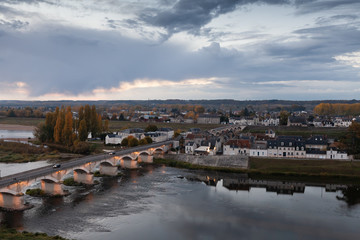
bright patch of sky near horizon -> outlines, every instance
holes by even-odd
[[[360,86],[360,18],[357,12],[360,7],[360,2],[353,0],[340,1],[332,0],[291,0],[287,1],[265,0],[240,0],[236,1],[206,0],[181,0],[137,1],[54,1],[5,1],[0,1],[0,100],[44,100],[155,99],[179,98],[184,99],[214,99],[219,98],[240,99],[280,99],[301,100],[358,98]]]

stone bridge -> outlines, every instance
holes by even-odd
[[[149,163],[153,163],[153,157],[160,157],[170,149],[171,145],[165,144],[160,146],[127,153],[122,155],[103,155],[103,158],[98,158],[95,160],[83,163],[70,167],[65,167],[58,170],[52,169],[51,172],[39,176],[31,177],[25,180],[22,179],[6,186],[0,187],[0,208],[14,210],[23,210],[27,208],[24,201],[24,193],[35,183],[40,181],[42,190],[48,195],[57,196],[65,195],[62,186],[63,180],[72,174],[75,182],[92,185],[94,182],[94,172],[98,170],[103,175],[116,176],[118,173],[118,168],[137,169],[139,162]]]

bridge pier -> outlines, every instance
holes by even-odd
[[[55,196],[58,195],[65,195],[63,190],[61,184],[47,179],[42,179],[41,182],[41,188],[46,194]]]
[[[104,175],[115,176],[118,174],[118,167],[116,166],[101,164],[100,165],[100,174]]]
[[[10,193],[0,193],[0,207],[5,209],[12,210],[23,210],[27,208],[27,207],[24,202],[24,198],[23,195],[14,195]]]
[[[149,163],[153,163],[153,156],[149,155],[139,155],[138,157],[138,161],[140,162]]]
[[[129,169],[134,169],[138,168],[138,165],[136,160],[122,160],[121,163],[121,167]]]
[[[94,178],[93,174],[91,173],[87,173],[87,172],[83,170],[77,169],[78,170],[74,170],[74,181],[80,183],[87,184],[89,185],[94,184],[93,178]]]

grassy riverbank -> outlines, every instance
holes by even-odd
[[[30,233],[25,231],[23,232],[18,232],[14,229],[12,229],[1,227],[0,230],[0,239],[3,240],[66,240],[65,238],[58,236],[49,236],[45,233]]]
[[[173,167],[196,170],[201,170],[216,171],[238,173],[248,173],[251,177],[281,178],[316,182],[320,181],[333,182],[332,180],[350,183],[360,183],[360,162],[325,160],[302,160],[280,159],[250,158],[249,163],[249,168],[247,169],[208,166],[198,165],[185,162],[168,159],[154,159],[154,163],[159,164],[164,164],[168,166]]]
[[[50,150],[41,146],[34,146],[18,142],[6,142],[0,140],[0,162],[5,163],[19,163],[37,161],[41,160],[58,159],[61,155],[56,152],[50,151]]]

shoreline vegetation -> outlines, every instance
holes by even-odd
[[[5,240],[67,240],[67,239],[57,235],[55,236],[50,236],[45,233],[35,232],[37,233],[26,232],[28,231],[19,232],[15,229],[9,228],[2,226],[0,228],[0,239]]]
[[[154,158],[154,163],[160,165],[165,165],[171,167],[194,170],[216,171],[230,173],[240,173],[247,174],[251,178],[270,179],[304,181],[318,183],[322,182],[329,183],[337,183],[360,184],[360,161],[356,162],[327,160],[302,160],[280,159],[272,159],[250,158],[249,161],[249,169],[222,167],[216,167],[193,164],[186,162],[169,159],[162,159]]]

